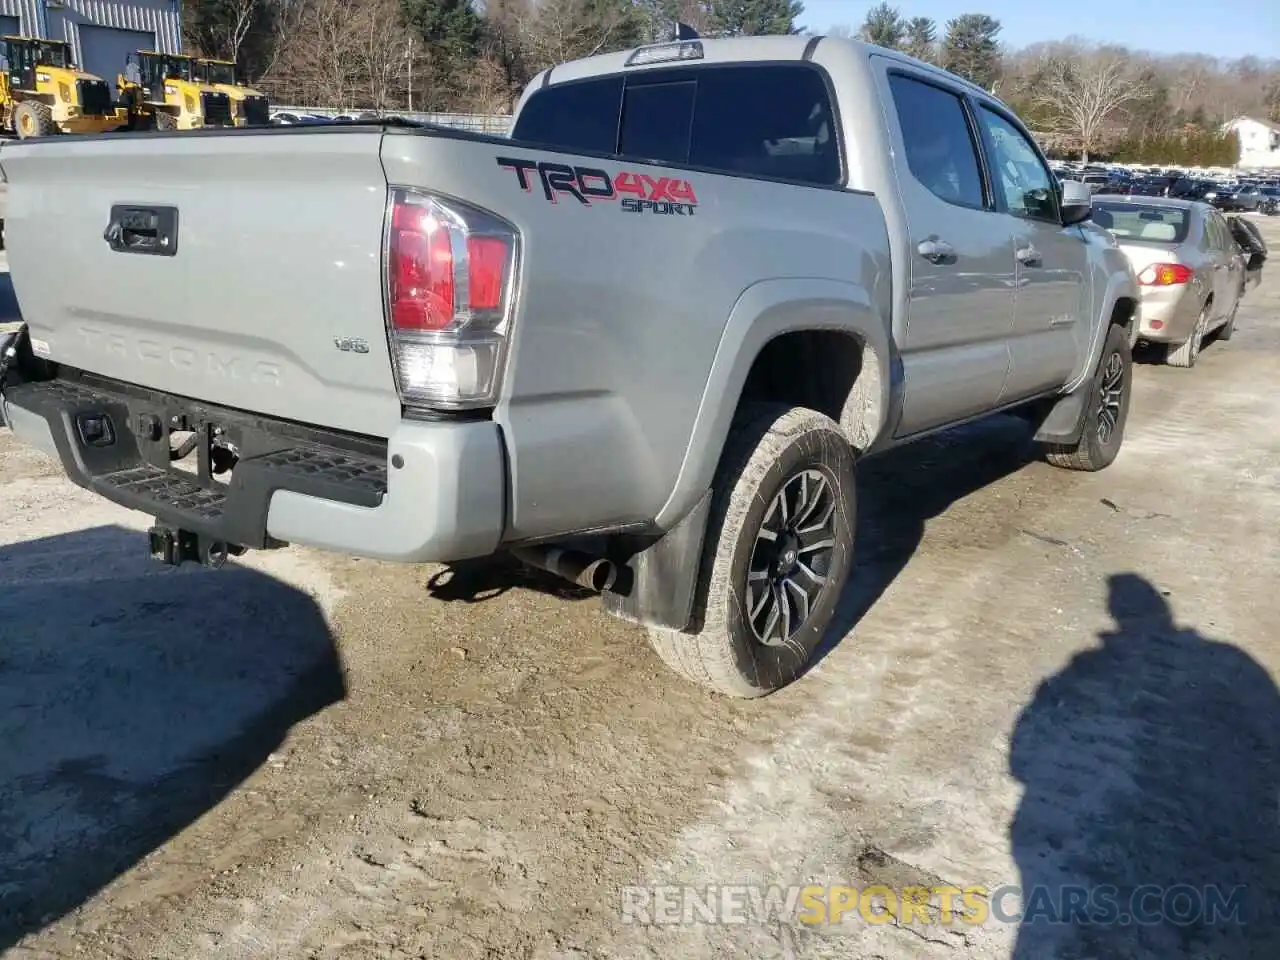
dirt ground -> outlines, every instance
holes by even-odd
[[[79,491],[46,459],[0,436],[0,955],[16,958],[589,958],[1280,957],[1280,926],[1261,912],[1280,900],[1280,389],[1280,262],[1242,307],[1235,339],[1207,347],[1194,371],[1141,365],[1125,447],[1113,468],[1095,476],[1060,472],[1035,459],[1019,423],[1001,418],[864,465],[860,483],[860,555],[829,648],[815,671],[779,695],[749,704],[714,698],[666,673],[637,630],[603,616],[595,600],[505,567],[406,568],[294,549],[249,556],[233,570],[162,569],[143,556],[146,519]],[[1249,922],[1101,926],[871,922],[852,913],[840,926],[815,927],[752,915],[746,923],[653,925],[622,922],[626,885],[808,883],[907,885],[1246,887]],[[1259,221],[1280,250],[1280,217]]]

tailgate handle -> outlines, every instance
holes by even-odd
[[[110,220],[102,236],[114,252],[174,256],[177,250],[178,232],[178,209],[174,207],[145,207],[126,205],[112,205]]]

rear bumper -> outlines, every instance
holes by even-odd
[[[402,562],[449,561],[490,554],[498,547],[504,524],[505,470],[499,426],[490,421],[426,423],[404,421],[385,443],[257,417],[119,383],[74,376],[7,386],[2,402],[5,421],[17,436],[58,459],[73,482],[125,507],[149,514],[166,524],[213,540],[251,548],[297,543],[351,555]],[[186,416],[198,430],[220,428],[241,454],[226,484],[211,474],[206,456],[197,474],[176,469],[168,463],[168,425],[174,415]],[[110,424],[110,443],[85,441],[83,425],[104,416]]]
[[[1157,343],[1181,344],[1191,336],[1202,305],[1197,296],[1187,284],[1167,287],[1141,287],[1139,311],[1138,337],[1142,340]]]

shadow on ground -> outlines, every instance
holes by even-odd
[[[0,548],[0,954],[23,937],[69,912],[213,807],[260,766],[295,724],[345,696],[345,682],[333,639],[318,605],[305,593],[256,571],[236,566],[217,571],[160,568],[146,557],[140,534],[111,526]]]
[[[1019,470],[1040,456],[1027,423],[1015,417],[1000,416],[955,429],[868,460],[859,467],[856,564],[825,640],[812,662],[814,666],[864,616],[903,569],[920,545],[927,522],[964,497]],[[432,576],[426,587],[434,599],[472,603],[493,599],[517,587],[572,600],[588,599],[597,595],[545,572],[528,567],[507,554],[449,565]]]
[[[1011,827],[1012,849],[1020,872],[1025,911],[1014,955],[1015,960],[1065,958],[1280,958],[1280,694],[1266,670],[1241,649],[1176,624],[1164,595],[1143,578],[1130,572],[1109,579],[1109,607],[1117,628],[1100,635],[1100,647],[1076,655],[1063,670],[1044,681],[1018,719],[1012,738],[1010,768],[1026,790]]]
[[[495,599],[512,589],[519,588],[540,592],[565,600],[584,600],[598,595],[593,591],[576,585],[550,573],[528,566],[507,553],[499,553],[492,556],[457,562],[447,565],[432,575],[427,581],[427,592],[433,599],[449,602],[477,603]]]
[[[824,640],[811,661],[810,670],[829,654],[869,611],[909,563],[923,541],[927,523],[969,495],[1022,469],[1040,456],[1040,448],[1033,441],[1029,423],[1013,416],[996,416],[906,445],[859,464],[855,564]]]

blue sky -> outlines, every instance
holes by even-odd
[[[1073,34],[1161,53],[1196,52],[1218,57],[1236,57],[1251,54],[1264,59],[1280,57],[1280,0],[1241,0],[1212,4],[1199,0],[1160,0],[1143,4],[1126,3],[1121,0],[900,0],[888,0],[905,16],[930,16],[941,24],[963,12],[982,12],[998,18],[1003,26],[1001,41],[1016,47],[1043,40],[1060,39]],[[808,29],[821,30],[837,25],[860,26],[875,0],[805,0],[805,12],[799,22]]]

